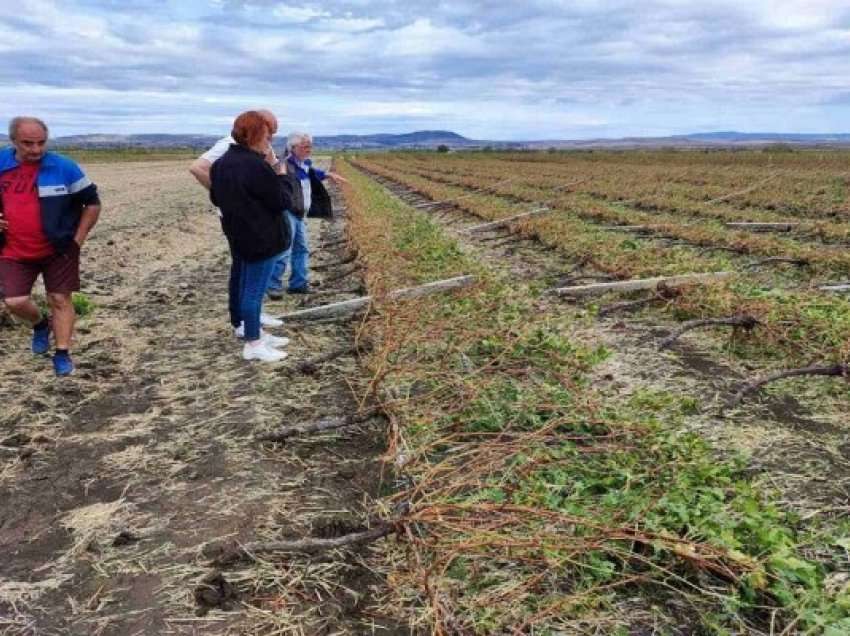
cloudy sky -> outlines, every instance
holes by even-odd
[[[441,128],[479,139],[548,139],[661,135],[717,130],[800,132],[850,132],[850,3],[845,0],[645,0],[381,1],[167,0],[7,0],[0,28],[0,119],[23,113],[44,116],[55,134],[165,132],[224,133],[239,110],[267,106],[278,113],[284,129],[306,129],[318,134],[397,132]]]

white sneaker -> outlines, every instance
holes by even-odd
[[[286,358],[288,354],[270,347],[265,341],[261,340],[256,345],[246,342],[243,348],[242,356],[244,360],[258,360],[264,362],[277,362]]]
[[[285,347],[290,343],[290,338],[283,336],[276,336],[266,332],[261,331],[261,340],[270,347],[274,348]]]
[[[275,336],[261,329],[260,330],[260,339],[267,343],[270,347],[285,347],[290,343],[290,339],[282,336]],[[239,339],[244,339],[244,322],[239,327],[234,329],[234,336]]]
[[[279,327],[283,325],[283,321],[265,313],[261,313],[260,318],[260,322],[261,326],[270,327]]]

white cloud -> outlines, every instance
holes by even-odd
[[[769,28],[794,31],[808,31],[826,28],[831,24],[837,14],[847,9],[847,3],[842,0],[810,0],[803,2],[767,2],[761,0],[750,5],[750,10],[756,12],[755,17],[760,23]]]
[[[321,27],[330,31],[353,33],[384,27],[385,23],[383,19],[377,18],[365,18],[343,17],[341,18],[330,18],[322,21]]]
[[[274,17],[282,21],[294,23],[298,24],[308,22],[315,19],[329,15],[327,12],[318,10],[311,7],[297,7],[289,4],[282,3],[275,6],[271,13]]]
[[[477,137],[548,137],[572,134],[631,134],[705,127],[777,127],[782,114],[801,130],[848,128],[850,109],[845,78],[850,77],[850,9],[845,0],[717,1],[649,0],[639,4],[622,0],[528,0],[522,3],[453,0],[419,4],[370,0],[289,3],[189,0],[184,3],[136,0],[114,3],[79,0],[21,0],[0,26],[2,116],[26,108],[75,131],[134,128],[136,132],[212,131],[243,107],[276,105],[296,123],[323,133],[455,127]]]
[[[345,108],[345,115],[351,117],[393,116],[398,117],[406,116],[413,117],[432,116],[438,113],[433,103],[399,102],[391,102],[367,101],[357,103]]]
[[[436,26],[428,18],[418,18],[411,23],[391,32],[385,34],[384,50],[390,54],[409,57],[472,53],[482,53],[486,50],[481,41],[451,26]]]

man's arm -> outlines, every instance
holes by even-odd
[[[80,220],[73,240],[80,246],[84,243],[91,229],[97,221],[101,210],[101,203],[96,185],[84,174],[79,166],[71,163],[70,171],[67,175],[71,184],[69,188],[71,192],[71,207],[80,206],[81,210]]]
[[[210,170],[213,163],[202,157],[195,160],[190,166],[189,171],[202,186],[209,190],[211,186],[210,177]]]
[[[342,183],[348,183],[348,180],[336,173],[332,171],[327,171],[327,172],[317,168],[311,167],[311,171],[315,174],[320,181],[324,181],[325,179],[329,179],[338,185]]]
[[[336,173],[332,171],[328,171],[326,174],[326,177],[338,185],[342,183],[348,184],[349,182],[347,179]]]
[[[229,148],[233,140],[228,136],[217,141],[214,145],[191,164],[189,171],[195,178],[205,189],[209,190],[211,186],[210,175],[210,171],[212,164],[225,154]]]
[[[74,241],[81,247],[87,238],[91,230],[97,222],[101,211],[101,205],[99,203],[87,205],[83,209],[81,215],[80,222],[74,237]]]

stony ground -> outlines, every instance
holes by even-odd
[[[289,360],[274,366],[244,363],[226,315],[227,251],[217,219],[203,191],[188,174],[184,162],[167,162],[96,164],[85,167],[101,191],[105,211],[83,253],[84,292],[95,305],[93,313],[81,320],[73,349],[79,370],[70,379],[55,379],[47,359],[30,355],[27,329],[17,326],[0,328],[0,553],[0,633],[53,635],[369,633],[382,621],[370,608],[381,594],[384,578],[370,571],[356,553],[337,553],[310,559],[285,555],[232,564],[219,571],[211,566],[209,547],[217,543],[335,535],[362,526],[370,499],[382,488],[379,457],[383,447],[379,424],[272,445],[259,443],[253,436],[284,425],[352,412],[357,407],[352,396],[360,376],[355,358],[339,358],[307,376],[295,369],[298,362],[353,341],[352,327],[338,324],[292,326],[277,331],[292,338]],[[312,224],[313,263],[327,267],[314,279],[333,278],[334,264],[345,258],[344,221]],[[296,296],[267,307],[279,314],[300,304]],[[325,286],[345,291],[358,283],[349,275]],[[330,292],[321,301],[347,298],[350,294]]]

